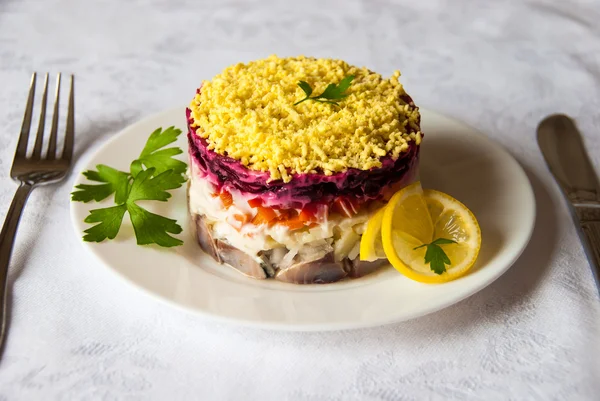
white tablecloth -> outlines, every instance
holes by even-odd
[[[524,166],[534,186],[539,214],[533,238],[524,255],[502,278],[481,292],[446,310],[409,322],[368,330],[307,334],[270,332],[216,324],[164,305],[121,282],[86,253],[70,228],[69,199],[74,173],[59,185],[36,190],[26,207],[11,264],[12,322],[5,355],[0,364],[0,400],[409,400],[444,399],[469,400],[600,400],[600,304],[590,271],[564,203],[543,162],[535,141],[535,126],[547,113],[564,112],[576,117],[597,167],[600,158],[600,5],[596,0],[461,1],[321,0],[297,1],[116,1],[4,0],[0,4],[0,216],[4,215],[16,187],[8,177],[31,71],[70,72],[77,74],[76,173],[88,157],[111,136],[135,120],[172,106],[187,103],[202,79],[208,79],[230,64],[277,54],[341,58],[387,75],[400,68],[406,88],[418,104],[463,120],[504,145]]]

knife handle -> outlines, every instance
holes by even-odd
[[[580,226],[582,230],[584,238],[582,242],[591,266],[598,290],[600,293],[600,222],[594,221],[590,222],[582,222]]]

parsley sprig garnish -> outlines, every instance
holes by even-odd
[[[330,83],[320,95],[310,97],[314,89],[306,81],[299,81],[297,85],[304,91],[306,97],[295,103],[294,105],[297,105],[307,100],[311,100],[319,102],[331,104],[339,107],[338,101],[343,99],[349,95],[344,93],[350,86],[351,83],[354,78],[353,74],[342,79],[339,84]]]
[[[178,147],[162,148],[176,141],[177,137],[181,134],[181,130],[170,127],[163,131],[160,127],[150,135],[139,157],[130,164],[130,172],[123,172],[101,164],[96,166],[96,170],[89,170],[82,173],[88,180],[100,183],[95,185],[85,184],[77,185],[71,197],[72,201],[88,202],[93,201],[99,202],[114,194],[114,202],[116,206],[91,210],[84,221],[91,224],[98,223],[85,231],[84,241],[93,242],[100,242],[106,239],[114,239],[119,232],[124,215],[128,213],[139,245],[154,244],[165,247],[181,245],[182,241],[168,234],[180,234],[182,230],[176,221],[150,212],[140,206],[135,202],[146,200],[167,201],[172,195],[167,191],[181,187],[186,180],[184,175],[187,164],[173,157],[184,152]]]
[[[449,258],[441,247],[440,245],[449,244],[454,244],[457,242],[452,240],[444,238],[439,238],[428,244],[424,244],[413,249],[416,250],[423,247],[427,247],[424,259],[425,264],[429,264],[432,271],[437,274],[440,275],[446,271],[446,265],[452,264]]]

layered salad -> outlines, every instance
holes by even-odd
[[[393,194],[417,179],[419,150],[422,137],[419,111],[399,81],[398,70],[389,78],[339,60],[302,57],[282,58],[272,56],[265,59],[231,66],[209,81],[202,82],[187,110],[190,167],[188,187],[189,210],[199,246],[217,261],[230,266],[247,276],[258,279],[271,279],[300,284],[328,283],[369,274],[387,263],[386,259],[359,261],[360,240],[371,217],[388,202]]]

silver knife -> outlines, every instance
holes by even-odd
[[[550,115],[539,124],[537,134],[538,144],[549,168],[560,187],[570,207],[575,224],[578,228],[579,235],[593,271],[597,287],[600,293],[600,185],[584,146],[582,138],[574,122],[568,117],[564,115]]]

